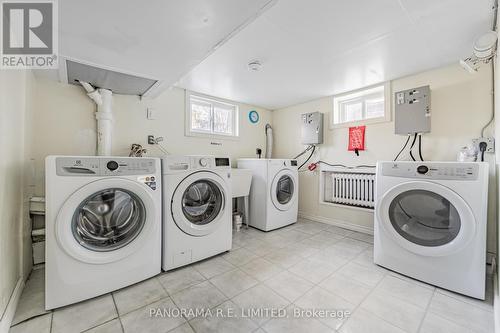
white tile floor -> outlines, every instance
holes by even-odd
[[[488,299],[483,302],[443,290],[408,278],[374,265],[371,236],[315,222],[301,220],[297,224],[265,234],[255,229],[245,229],[234,235],[232,251],[190,266],[166,273],[129,287],[94,299],[48,312],[44,311],[44,269],[33,271],[20,300],[11,332],[179,332],[340,332],[345,333],[436,332],[493,332],[492,281],[488,280]],[[202,317],[187,312],[182,317],[150,316],[150,309],[187,309],[192,308],[209,308],[224,314],[233,313],[233,317],[221,318],[216,316]],[[310,318],[293,316],[302,309],[348,310],[352,314],[346,318]],[[290,315],[286,318],[271,318],[265,315],[248,317],[239,315],[250,308],[282,308]]]

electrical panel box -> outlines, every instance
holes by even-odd
[[[301,143],[305,145],[319,144],[323,144],[323,114],[319,112],[312,112],[312,113],[301,114]]]
[[[430,86],[423,86],[421,87],[415,88],[397,92],[395,94],[395,134],[405,135],[417,133],[426,133],[430,132],[431,128],[430,92]]]

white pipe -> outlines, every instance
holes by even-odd
[[[82,81],[78,81],[88,93],[90,93],[96,90],[95,89],[95,88],[90,84],[86,82]]]
[[[266,149],[265,158],[269,159],[272,158],[273,138],[272,128],[270,124],[266,124],[265,128],[266,138]]]
[[[112,125],[113,120],[112,109],[112,91],[107,89],[96,89],[88,83],[83,81],[79,81],[86,91],[88,96],[97,104],[97,110],[95,114],[97,122],[97,156],[111,156],[112,138]]]
[[[97,156],[111,156],[113,123],[112,104],[112,94],[111,90],[105,89],[99,89],[98,91],[100,96],[101,104],[97,104],[97,111],[95,115],[97,120]]]

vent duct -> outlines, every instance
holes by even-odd
[[[69,60],[66,60],[66,65],[67,79],[69,84],[80,85],[80,82],[86,82],[99,89],[104,89],[112,91],[113,94],[136,95],[141,96],[145,95],[148,91],[160,82],[157,80],[131,75],[97,67]]]

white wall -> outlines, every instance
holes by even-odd
[[[2,150],[0,161],[0,316],[2,320],[2,325],[11,318],[4,318],[6,308],[17,284],[22,282],[27,276],[31,270],[30,224],[28,215],[29,181],[25,176],[29,165],[25,148],[25,143],[29,138],[29,134],[26,130],[30,116],[29,102],[32,86],[32,73],[18,70],[0,70],[0,146]]]
[[[113,100],[114,119],[113,155],[128,155],[131,143],[138,143],[149,149],[152,156],[159,156],[163,154],[156,147],[147,145],[147,135],[164,136],[163,146],[172,154],[210,154],[229,155],[233,160],[239,157],[254,157],[256,147],[265,148],[265,124],[271,122],[271,111],[239,103],[240,123],[240,138],[236,140],[218,140],[196,137],[185,137],[184,132],[185,106],[185,90],[172,88],[153,100],[140,100],[137,96],[114,95]],[[94,114],[95,105],[86,95],[81,87],[41,79],[37,79],[34,101],[36,108],[33,121],[35,140],[32,148],[35,161],[37,183],[36,192],[39,196],[44,194],[44,158],[51,154],[74,155],[95,155],[95,145],[96,126]],[[249,110],[257,110],[261,116],[258,124],[251,124],[248,120]],[[156,109],[156,120],[146,120],[146,110],[149,106]]]
[[[500,68],[500,60],[497,55],[494,59],[495,69],[495,79],[494,77],[495,85],[494,89],[495,95],[495,139],[497,143],[500,142],[500,75],[498,71]],[[494,306],[495,328],[495,332],[500,332],[500,296],[499,292],[500,280],[500,275],[498,271],[498,255],[496,259],[497,264],[494,273],[496,277],[494,281]],[[495,186],[497,193],[497,199],[495,203],[497,210],[496,224],[497,226],[497,241],[496,245],[497,253],[499,253],[500,228],[498,228],[500,217],[498,213],[500,205],[500,196],[498,196],[500,185],[500,177],[497,177],[496,185]],[[496,171],[498,176],[500,161],[500,150],[496,149],[495,159],[496,165]],[[497,9],[497,15],[500,10],[498,7]],[[498,24],[497,26],[497,36],[498,34]]]
[[[479,73],[471,75],[457,65],[445,67],[392,81],[392,92],[424,85],[431,85],[432,132],[423,136],[423,157],[428,160],[455,160],[458,150],[473,138],[479,137],[482,126],[490,119],[492,110],[491,93],[491,69],[487,66],[482,68]],[[394,121],[367,125],[366,132],[366,151],[360,152],[359,158],[347,150],[348,128],[329,130],[328,125],[333,104],[331,96],[313,101],[273,111],[273,124],[275,136],[275,157],[292,157],[304,148],[300,143],[300,114],[310,112],[319,111],[325,114],[325,143],[320,146],[318,157],[325,161],[349,165],[372,164],[379,160],[392,160],[403,145],[406,137],[394,135]],[[366,230],[373,229],[373,213],[350,208],[336,207],[319,203],[318,172],[301,172],[300,177],[300,194],[299,209],[302,214],[324,220],[341,221]],[[496,207],[495,190],[491,191],[488,250],[495,253],[495,213]],[[495,169],[492,163],[491,172],[494,178]],[[493,156],[486,156],[489,160],[493,161]],[[493,134],[491,128],[487,133]],[[492,189],[496,183],[492,181]]]

